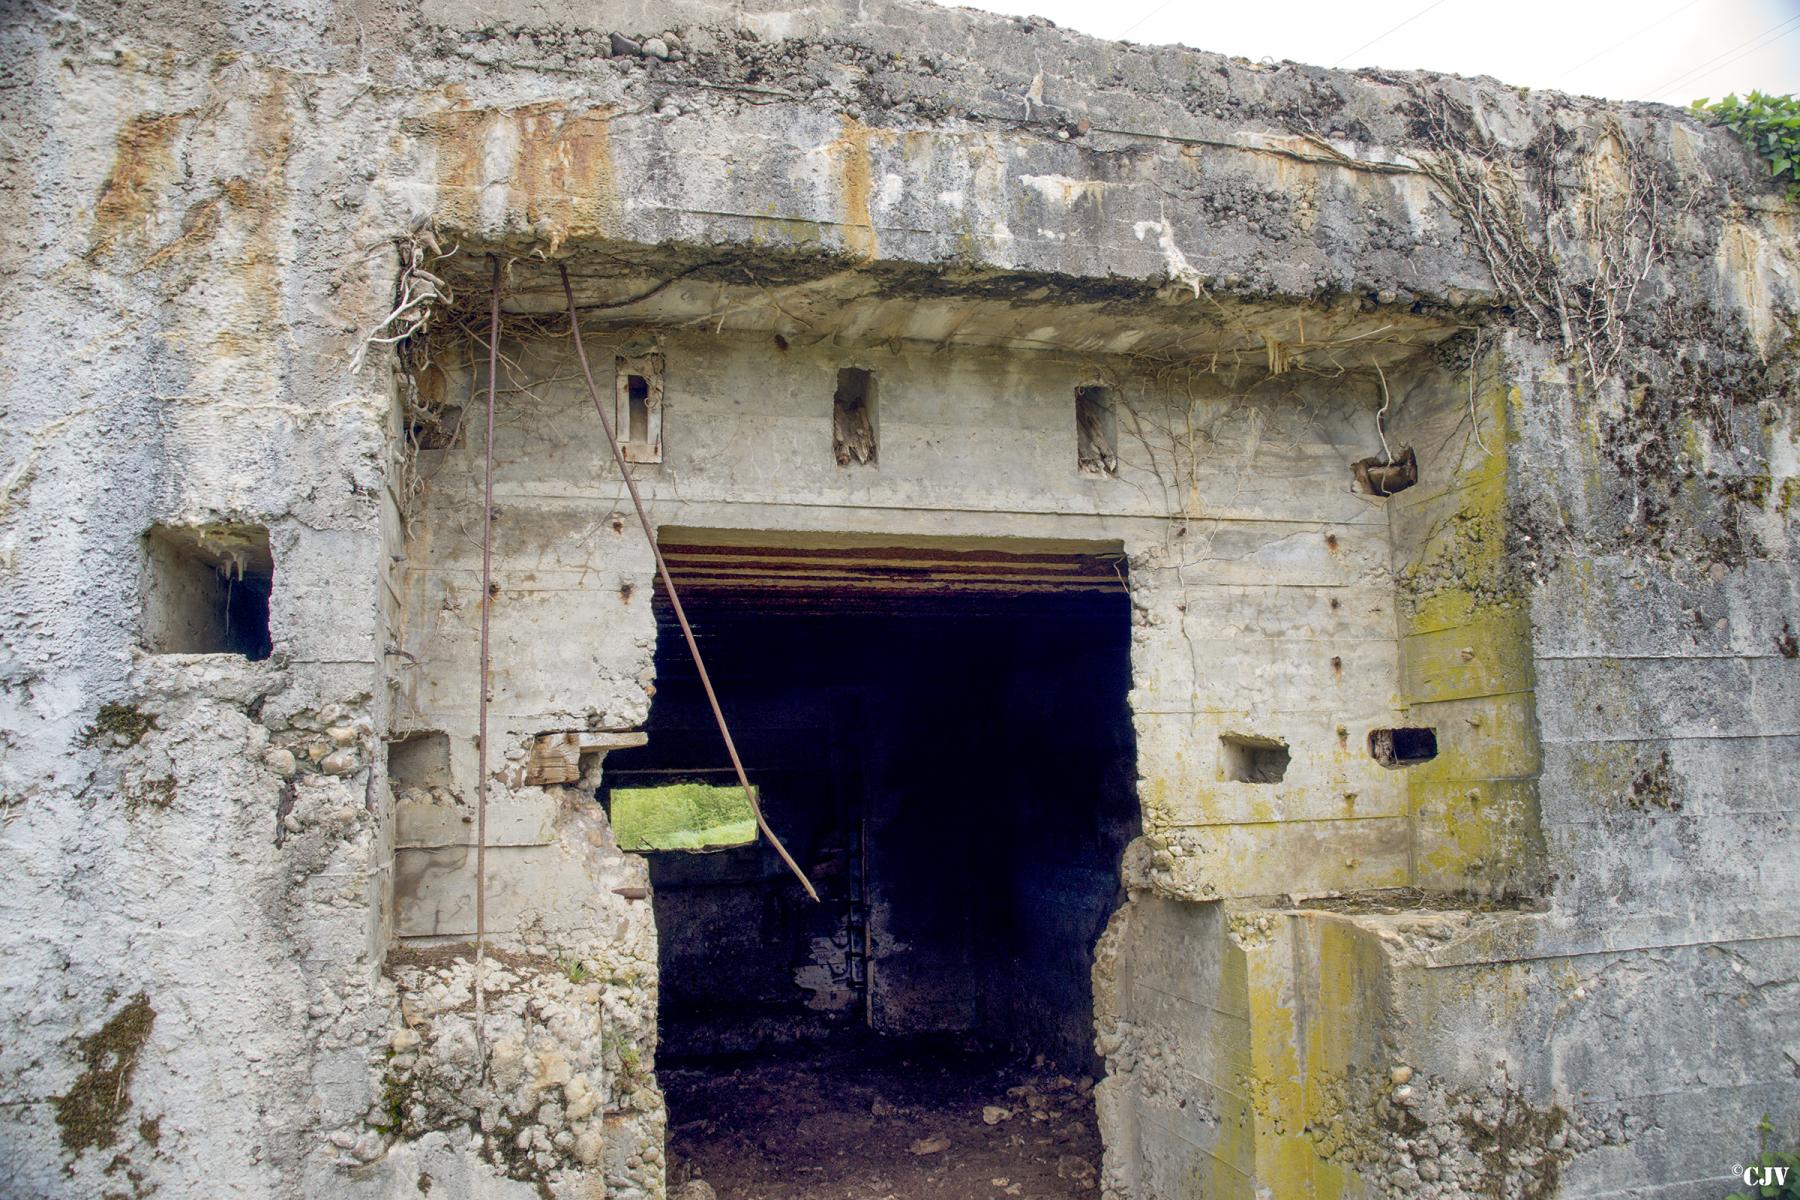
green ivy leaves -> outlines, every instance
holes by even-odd
[[[1800,100],[1793,95],[1774,96],[1752,90],[1744,99],[1732,94],[1718,101],[1697,100],[1692,107],[1694,111],[1732,129],[1755,151],[1769,162],[1772,176],[1786,185],[1789,200],[1800,201]]]

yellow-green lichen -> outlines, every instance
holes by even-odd
[[[1780,481],[1776,510],[1783,516],[1790,515],[1800,497],[1800,476],[1787,476]]]
[[[1388,967],[1378,939],[1340,920],[1312,913],[1272,916],[1264,938],[1233,937],[1244,958],[1248,1025],[1247,1069],[1237,1082],[1253,1113],[1254,1183],[1278,1196],[1341,1197],[1353,1184],[1353,1172],[1342,1158],[1321,1153],[1320,1138],[1346,1137],[1341,1111],[1344,1081],[1375,1053],[1380,1027],[1380,982]],[[1212,1195],[1247,1195],[1247,1190],[1222,1177]]]
[[[1508,535],[1510,516],[1506,439],[1491,436],[1484,447],[1469,446],[1470,455],[1444,493],[1408,501],[1396,513],[1396,531],[1412,528],[1410,563],[1401,570],[1401,698],[1410,722],[1437,727],[1439,756],[1428,764],[1407,768],[1406,782],[1413,828],[1413,883],[1429,889],[1491,895],[1531,890],[1541,881],[1542,857],[1535,778],[1539,758],[1534,717],[1530,617]],[[1477,396],[1474,404],[1493,415],[1492,426],[1505,429],[1505,412],[1521,403],[1517,389],[1495,387]]]

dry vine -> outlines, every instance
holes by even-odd
[[[444,280],[425,268],[428,251],[433,260],[448,257],[456,252],[454,248],[447,254],[441,252],[433,234],[427,229],[396,242],[400,262],[394,308],[361,339],[352,355],[350,369],[352,375],[360,370],[371,347],[378,345],[398,346],[428,328],[436,308],[453,306],[454,298]]]
[[[1640,289],[1667,251],[1660,234],[1667,202],[1665,184],[1615,118],[1607,118],[1599,134],[1580,151],[1574,198],[1565,203],[1555,161],[1563,146],[1552,125],[1529,149],[1526,157],[1536,158],[1536,178],[1528,189],[1524,162],[1483,130],[1470,107],[1440,92],[1422,96],[1424,134],[1433,151],[1419,157],[1425,173],[1463,224],[1499,289],[1540,339],[1558,341],[1580,364],[1595,389],[1609,379],[1628,342],[1625,320],[1639,298]]]

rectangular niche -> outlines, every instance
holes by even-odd
[[[661,354],[652,353],[638,356],[617,356],[616,361],[616,403],[615,426],[626,461],[636,463],[662,463],[662,418],[664,391],[664,360]]]
[[[267,528],[255,525],[219,524],[193,527],[156,526],[145,535],[145,571],[143,581],[142,635],[145,647],[155,653],[188,654],[237,654],[254,661],[268,658],[271,652],[270,615],[273,563]]]
[[[877,462],[878,448],[876,397],[876,380],[873,372],[866,369],[849,367],[838,370],[836,390],[833,399],[833,437],[835,459],[841,467],[853,463],[873,465]]]
[[[403,734],[387,744],[388,772],[391,784],[396,790],[415,787],[447,787],[451,782],[451,763],[449,739],[447,733],[436,731],[419,731]]]
[[[1077,387],[1076,392],[1076,423],[1078,443],[1078,466],[1084,474],[1113,475],[1117,468],[1117,422],[1115,408],[1110,390],[1102,385]]]
[[[1221,774],[1229,781],[1264,784],[1281,782],[1291,760],[1288,745],[1279,739],[1241,734],[1222,734],[1220,738]]]

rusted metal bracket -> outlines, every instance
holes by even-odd
[[[1417,456],[1411,446],[1402,448],[1398,456],[1364,458],[1352,464],[1353,476],[1359,488],[1366,494],[1381,497],[1391,496],[1414,485],[1418,478]]]

